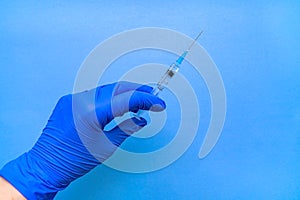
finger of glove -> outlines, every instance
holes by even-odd
[[[112,112],[114,117],[121,116],[125,113],[130,111],[132,112],[136,112],[141,109],[144,110],[150,110],[155,112],[159,112],[165,109],[166,105],[164,101],[160,98],[152,94],[138,91],[134,91],[136,92],[129,92],[123,93],[113,98],[112,107]]]
[[[113,94],[113,96],[120,95],[118,94],[124,93],[130,91],[138,91],[142,92],[151,93],[153,89],[152,87],[147,85],[143,85],[136,83],[124,81],[120,81],[122,82],[118,82],[99,87],[100,92],[109,93]]]
[[[143,118],[138,119],[136,118],[132,118],[126,120],[113,129],[109,131],[104,132],[107,137],[114,145],[119,146],[123,143],[125,139],[126,139],[134,133],[138,131],[142,128],[147,125],[147,121]]]

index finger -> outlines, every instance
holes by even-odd
[[[130,91],[138,91],[147,93],[151,93],[153,91],[153,87],[146,85],[144,85],[136,83],[124,81],[120,81],[122,82],[116,82],[114,86],[114,96],[115,96],[122,93]]]

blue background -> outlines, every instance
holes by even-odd
[[[203,98],[199,100],[201,109],[201,122],[198,135],[189,149],[180,159],[166,168],[155,172],[142,174],[130,174],[117,171],[101,165],[85,176],[74,182],[64,191],[58,194],[56,199],[197,199],[300,199],[300,125],[300,108],[299,104],[300,94],[300,40],[299,36],[300,26],[300,3],[296,1],[253,1],[249,2],[231,1],[156,1],[76,1],[54,1],[50,3],[30,1],[0,1],[0,83],[1,87],[0,112],[0,166],[31,148],[37,139],[59,97],[72,92],[73,85],[77,71],[84,59],[96,45],[113,35],[129,29],[152,26],[173,29],[194,38],[201,28],[205,30],[200,42],[214,60],[223,78],[227,95],[227,117],[222,135],[216,147],[205,159],[199,160],[197,155],[209,122],[210,114],[209,96],[203,82],[201,87],[204,92]],[[129,57],[127,62],[134,63],[137,58],[142,63],[151,61],[152,57]],[[166,64],[171,63],[168,59],[161,61]],[[155,54],[148,54],[157,60]],[[190,77],[191,81],[198,78]]]

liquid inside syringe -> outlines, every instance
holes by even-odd
[[[166,72],[156,85],[157,86],[153,89],[152,94],[157,95],[166,87],[169,82],[170,79],[178,72],[179,68],[179,66],[178,66],[174,63],[173,63]]]

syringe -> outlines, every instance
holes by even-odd
[[[157,95],[167,86],[170,80],[179,70],[180,66],[184,60],[186,56],[200,36],[203,32],[202,30],[193,41],[186,51],[184,51],[182,55],[177,59],[175,63],[172,63],[168,69],[162,77],[158,82],[154,88],[152,92],[152,94]],[[134,114],[135,117],[140,118],[140,116],[146,111],[142,110],[139,110],[138,112]]]

